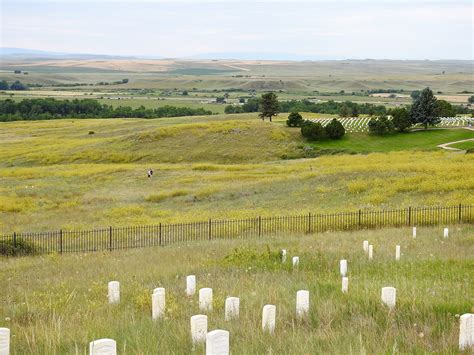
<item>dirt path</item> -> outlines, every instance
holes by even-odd
[[[474,138],[470,138],[468,139],[467,139],[456,141],[446,143],[438,145],[436,146],[439,148],[447,150],[463,152],[466,151],[458,148],[450,147],[450,145],[465,142],[470,141],[474,141]],[[462,127],[465,129],[469,130],[474,131],[474,128],[470,127]]]

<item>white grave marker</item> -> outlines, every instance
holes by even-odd
[[[381,298],[383,303],[387,305],[390,309],[394,308],[396,303],[396,289],[393,287],[383,287],[381,293]]]
[[[296,300],[296,312],[297,318],[302,318],[306,316],[308,314],[309,310],[309,291],[305,290],[299,290],[301,291],[297,291]]]
[[[0,355],[9,355],[10,349],[10,329],[8,328],[0,328]]]
[[[460,322],[459,345],[461,351],[468,349],[470,347],[474,347],[474,314],[467,313],[460,316]]]
[[[343,293],[347,293],[348,291],[348,286],[349,280],[348,282],[348,277],[342,277],[342,291]]]
[[[444,238],[448,238],[449,236],[449,229],[448,228],[444,228]]]
[[[199,307],[201,311],[211,311],[212,309],[212,304],[213,292],[211,288],[203,288],[199,290]]]
[[[364,252],[368,253],[366,252],[368,252],[369,242],[366,240],[364,240],[363,243],[363,248]]]
[[[230,351],[229,350],[229,332],[224,330],[220,330],[218,329],[207,333],[206,340],[206,355],[228,355]]]
[[[274,332],[276,320],[276,306],[274,305],[266,305],[263,307],[262,322],[262,329],[272,334]]]
[[[153,290],[152,299],[152,319],[155,320],[164,317],[165,313],[165,289],[163,288],[157,288]]]
[[[195,315],[191,317],[191,334],[193,343],[202,343],[206,341],[206,338],[208,326],[207,316],[205,315]]]
[[[239,311],[240,299],[237,297],[227,297],[225,301],[225,319],[226,321],[230,321],[231,319],[235,319],[239,318]]]
[[[113,304],[121,302],[120,301],[120,283],[117,281],[110,281],[108,284],[108,297],[109,303]]]
[[[370,260],[373,259],[373,245],[369,245],[368,253],[368,257]]]
[[[96,340],[89,343],[89,354],[92,355],[116,355],[117,353],[116,345],[116,341],[112,339],[98,339],[100,340]]]
[[[347,260],[340,260],[340,270],[341,276],[346,276],[347,272]]]
[[[281,252],[281,260],[283,264],[284,262],[285,264],[287,255],[287,251],[286,249],[282,249]]]
[[[292,258],[292,262],[293,268],[298,268],[299,264],[299,257],[297,256],[295,256]]]
[[[414,239],[415,237],[416,239],[417,234],[417,230],[416,227],[413,227],[412,235]]]
[[[196,288],[196,279],[195,275],[188,275],[186,278],[186,292],[187,296],[191,296],[195,294]]]
[[[400,259],[400,247],[398,244],[396,247],[395,257],[396,261],[399,261]]]

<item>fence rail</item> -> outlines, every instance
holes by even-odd
[[[472,223],[474,219],[474,206],[461,204],[456,206],[416,207],[410,207],[401,209],[379,210],[360,210],[356,211],[325,214],[312,214],[289,216],[257,217],[245,219],[211,220],[198,222],[169,224],[164,222],[156,225],[124,227],[112,227],[90,230],[61,230],[49,232],[16,233],[0,236],[0,251],[8,246],[14,250],[25,244],[34,248],[34,253],[59,253],[82,252],[113,250],[154,246],[165,246],[173,243],[222,239],[248,238],[275,235],[279,233],[312,233],[328,231],[363,229],[389,227],[434,225],[460,223]]]

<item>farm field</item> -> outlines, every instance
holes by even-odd
[[[271,123],[258,120],[256,114],[241,114],[147,120],[143,119],[63,120],[2,123],[0,133],[0,233],[64,229],[195,221],[199,220],[327,212],[365,208],[400,208],[409,206],[473,204],[474,186],[473,156],[469,154],[455,154],[436,148],[437,144],[458,140],[472,133],[466,130],[439,130],[382,138],[377,141],[366,135],[351,134],[334,146],[328,145],[315,148],[301,138],[300,130],[289,128],[278,122]],[[329,155],[346,150],[370,153]],[[146,171],[152,167],[155,171],[153,178],[146,178]]]
[[[474,229],[472,225],[452,225],[447,239],[443,239],[443,226],[418,229],[417,239],[413,239],[409,228],[326,233],[311,235],[285,235],[269,238],[204,242],[114,252],[3,259],[2,264],[4,271],[0,274],[1,326],[9,327],[12,333],[11,354],[85,353],[90,341],[101,338],[115,338],[119,353],[204,353],[203,345],[192,346],[189,322],[191,315],[200,314],[197,295],[185,297],[186,275],[196,275],[197,289],[208,287],[213,289],[213,310],[208,312],[208,330],[223,329],[230,331],[230,348],[232,353],[393,353],[457,353],[460,314],[472,312],[473,278]],[[151,318],[151,293],[156,286],[166,288],[166,318],[153,322]],[[261,314],[264,304],[276,304],[276,326],[274,335],[264,334],[261,329]],[[300,321],[295,316],[295,302],[297,290],[309,290],[310,306],[308,316]],[[224,321],[224,299],[229,296],[240,297],[240,318],[232,321]],[[380,302],[380,290],[387,285],[397,289],[396,307],[391,311]],[[121,296],[119,305],[108,305],[107,300],[107,283],[112,280],[120,281]],[[340,259],[348,259],[349,293],[341,293]],[[362,249],[363,239],[374,245],[374,258],[370,261]],[[292,270],[291,259],[296,254],[300,259],[299,270]],[[282,265],[279,254],[281,249],[288,249],[288,260]],[[401,260],[395,262],[395,245],[401,245]]]

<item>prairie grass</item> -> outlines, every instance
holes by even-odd
[[[232,353],[444,353],[457,353],[459,315],[473,311],[472,269],[474,265],[474,230],[472,225],[451,226],[449,239],[442,238],[442,226],[434,228],[418,228],[418,237],[412,240],[409,228],[302,235],[289,235],[249,240],[231,240],[194,243],[107,253],[39,256],[1,259],[3,271],[0,276],[0,325],[12,329],[12,354],[86,353],[88,341],[109,336],[117,340],[120,353],[204,353],[202,345],[193,350],[189,333],[189,317],[199,313],[197,295],[190,298],[184,297],[185,275],[196,274],[198,287],[212,287],[214,292],[213,311],[209,313],[209,330],[220,328],[229,330]],[[166,318],[157,322],[151,321],[151,292],[156,287],[166,287]],[[264,304],[275,304],[277,308],[277,322],[275,336],[266,335],[261,332],[261,311]],[[310,290],[310,313],[306,319],[298,321],[295,316],[296,290]],[[241,298],[240,320],[224,322],[224,301],[227,296],[236,296]],[[397,287],[397,305],[392,313],[380,303],[380,289],[385,286]],[[121,281],[121,303],[117,306],[107,305],[107,283],[111,280]],[[349,293],[342,295],[338,260],[348,259]],[[362,250],[362,240],[369,240],[374,246],[374,260],[369,261]],[[285,265],[277,260],[281,248],[288,249],[289,259]],[[290,261],[293,255],[300,256],[300,268],[292,272]],[[399,262],[394,261],[395,245],[401,245],[402,254]]]

